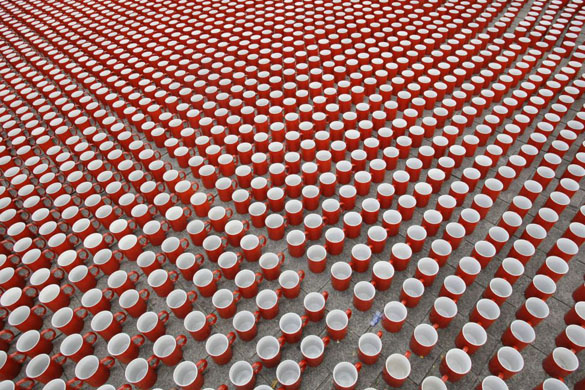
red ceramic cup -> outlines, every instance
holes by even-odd
[[[438,335],[436,330],[433,326],[426,324],[420,324],[415,327],[412,335],[409,346],[411,351],[415,354],[421,356],[427,356],[432,350],[435,346],[438,340]]]
[[[281,290],[279,289],[275,291],[268,289],[264,289],[259,292],[256,297],[256,303],[258,310],[263,318],[267,319],[271,319],[277,316],[279,312],[279,299],[281,295]]]
[[[441,363],[440,368],[441,374],[446,376],[450,382],[455,382],[460,380],[471,371],[472,364],[469,355],[464,351],[457,348],[453,348],[446,353]]]
[[[236,338],[235,333],[231,332],[226,335],[220,334],[222,333],[217,333],[209,337],[206,342],[205,347],[207,353],[212,359],[216,364],[221,365],[227,364],[231,359],[233,354],[232,350],[232,346]]]
[[[202,359],[195,363],[188,361],[184,361],[178,364],[174,370],[173,375],[173,379],[176,385],[185,390],[197,390],[202,388],[204,381],[203,374],[208,364],[206,360]]]
[[[376,290],[373,284],[369,282],[363,281],[359,281],[354,287],[353,303],[355,308],[360,311],[368,311],[372,306],[375,296]]]
[[[405,382],[409,376],[411,372],[411,364],[407,356],[398,353],[394,353],[387,357],[384,366],[382,374],[385,382],[390,386],[396,388],[401,387]]]
[[[564,347],[557,347],[543,360],[543,369],[552,377],[559,378],[563,378],[574,372],[578,369],[579,365],[578,359],[573,351]]]
[[[465,351],[469,354],[473,354],[486,343],[487,339],[487,334],[484,328],[480,325],[476,323],[472,322],[467,322],[461,329],[458,335],[455,340],[455,345],[459,348]]]
[[[379,357],[381,353],[382,349],[382,342],[381,338],[383,334],[380,330],[376,334],[372,333],[365,333],[361,335],[358,341],[358,357],[363,363],[368,364],[375,364]]]
[[[137,335],[131,336],[126,333],[118,333],[109,340],[107,346],[108,354],[126,365],[139,356],[140,348],[146,340],[144,336],[139,334]]]
[[[184,327],[191,335],[196,341],[201,341],[206,340],[210,333],[212,325],[214,325],[217,320],[217,316],[213,313],[206,315],[199,311],[192,311],[185,317],[184,322]]]
[[[260,359],[263,365],[269,368],[276,367],[280,361],[281,355],[281,348],[284,344],[285,340],[283,336],[278,339],[272,336],[263,336],[256,344],[256,353]],[[302,343],[301,345],[301,353],[302,351]]]
[[[300,345],[300,349],[304,359],[310,367],[314,367],[318,366],[323,362],[325,349],[330,342],[330,338],[326,336],[322,338],[314,335],[310,335],[303,338]]]
[[[233,291],[226,289],[220,289],[215,292],[212,297],[212,302],[218,314],[222,318],[231,318],[236,313],[237,309],[236,304],[242,297],[239,291]]]
[[[257,333],[257,324],[260,318],[260,313],[261,312],[257,311],[253,313],[247,310],[243,310],[236,313],[234,317],[232,322],[234,330],[240,339],[245,341],[249,341],[255,338]]]
[[[328,335],[332,340],[342,340],[346,336],[348,329],[349,320],[352,313],[350,309],[344,311],[336,309],[329,312],[326,317],[326,327]]]
[[[268,280],[274,280],[278,278],[281,272],[281,268],[285,260],[285,256],[283,252],[274,253],[268,252],[262,255],[259,260],[259,264],[265,279]],[[309,251],[306,253],[309,253],[310,249],[309,247]]]
[[[504,346],[499,348],[488,364],[491,373],[499,376],[503,379],[507,379],[521,372],[524,367],[524,360],[521,354],[515,349],[511,347]]]
[[[136,323],[136,327],[138,331],[148,339],[153,342],[166,333],[166,328],[165,324],[167,323],[170,316],[168,312],[162,309],[158,314],[154,312],[150,311],[146,312],[139,317]]]
[[[288,270],[281,273],[278,280],[283,294],[286,298],[292,299],[296,298],[299,294],[301,289],[301,283],[305,276],[303,269],[296,272]]]

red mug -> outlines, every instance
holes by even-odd
[[[199,311],[192,311],[185,317],[184,322],[184,327],[191,335],[196,341],[201,341],[206,340],[210,333],[212,325],[214,325],[217,320],[217,316],[213,313],[206,315]]]
[[[163,363],[168,366],[175,366],[183,359],[183,347],[187,342],[187,338],[183,335],[179,335],[175,337],[168,335],[163,335],[156,340],[153,345],[153,354]]]
[[[139,389],[151,389],[157,380],[156,368],[160,364],[160,360],[152,355],[149,359],[137,358],[131,361],[125,368],[125,381]]]
[[[283,252],[274,253],[268,252],[263,254],[259,259],[259,264],[265,279],[268,280],[274,280],[278,278],[281,272],[281,267],[284,263],[285,259],[285,256]],[[308,249],[307,255],[309,254],[310,248]]]
[[[251,390],[254,388],[256,377],[262,368],[262,364],[258,362],[251,364],[245,361],[237,361],[231,366],[228,374],[230,381],[234,386],[235,390]]]
[[[242,297],[247,298],[252,298],[256,296],[258,291],[258,285],[262,282],[263,278],[262,273],[255,273],[247,269],[239,271],[234,280],[236,286]]]
[[[282,293],[280,289],[277,289],[276,291],[269,289],[264,289],[259,292],[256,297],[256,303],[258,310],[263,318],[267,319],[271,319],[277,316],[279,312],[279,299]]]
[[[564,347],[557,347],[543,360],[543,369],[552,377],[559,378],[563,378],[576,371],[579,366],[579,361],[574,351]]]
[[[111,357],[106,357],[100,360],[94,355],[86,356],[78,362],[75,368],[75,374],[76,378],[92,387],[98,387],[106,383],[110,375],[110,368],[114,366],[115,360]]]
[[[299,342],[302,336],[302,332],[308,323],[308,317],[304,316],[299,316],[298,314],[289,312],[284,314],[279,321],[279,327],[283,336],[288,343],[294,343]]]
[[[333,382],[335,390],[354,390],[356,386],[358,379],[359,372],[361,368],[361,363],[357,363],[353,364],[346,362],[341,362],[336,365],[333,370]]]
[[[256,353],[260,359],[263,365],[269,368],[277,366],[280,361],[281,355],[281,349],[285,342],[284,337],[276,338],[272,336],[263,336],[256,344]],[[302,351],[302,342],[301,344],[301,353]]]
[[[93,316],[91,322],[91,326],[92,330],[98,334],[106,340],[110,340],[114,335],[120,333],[122,330],[122,324],[126,321],[127,317],[125,313],[121,312],[112,313],[112,312],[105,310]]]
[[[372,306],[375,296],[376,290],[373,284],[369,282],[365,281],[361,281],[356,283],[354,287],[353,302],[355,308],[360,311],[368,311]]]
[[[329,294],[327,291],[323,291],[322,293],[312,292],[306,295],[303,301],[303,303],[305,310],[305,314],[309,319],[311,321],[316,322],[321,321],[325,314],[325,307]]]
[[[465,351],[469,354],[473,354],[486,343],[487,339],[487,333],[483,327],[479,324],[472,322],[467,322],[461,329],[455,340],[456,347],[461,349]]]
[[[440,365],[440,370],[441,374],[447,377],[450,382],[455,382],[460,380],[471,371],[471,367],[472,365],[471,360],[467,352],[457,348],[453,348],[446,353]]]
[[[142,334],[131,336],[126,333],[118,333],[109,340],[107,346],[108,354],[124,364],[127,364],[138,357],[140,351],[139,348],[143,345],[146,339]]]
[[[382,374],[385,382],[390,386],[396,388],[401,387],[410,375],[411,371],[411,364],[408,358],[408,355],[404,355],[395,353],[387,357],[384,366]]]
[[[261,312],[257,311],[253,313],[247,310],[243,310],[236,313],[233,319],[232,323],[235,330],[237,334],[240,339],[245,341],[249,341],[256,337],[257,331],[257,324],[260,318],[260,313]]]
[[[225,365],[231,360],[232,356],[232,346],[236,338],[235,333],[231,332],[226,335],[220,334],[222,333],[217,333],[209,337],[206,342],[205,347],[207,353],[217,365]]]
[[[88,332],[83,336],[77,333],[70,335],[63,339],[60,345],[60,353],[64,356],[76,362],[78,362],[86,356],[94,353],[94,345],[98,339],[97,334],[93,332]]]
[[[207,367],[208,364],[206,360],[202,359],[195,363],[188,361],[183,361],[177,365],[173,373],[173,379],[176,385],[185,390],[198,390],[202,388],[204,382],[203,373]]]
[[[303,338],[300,345],[300,349],[304,359],[310,367],[314,367],[318,366],[323,362],[325,349],[330,342],[330,338],[326,336],[322,338],[314,335],[310,335]]]
[[[149,340],[153,342],[157,340],[160,337],[164,335],[166,331],[165,326],[166,323],[170,317],[169,313],[165,310],[161,310],[158,314],[152,311],[146,312],[139,317],[136,323],[137,330]]]
[[[505,380],[522,371],[524,367],[524,360],[521,354],[516,349],[507,346],[503,346],[498,349],[496,353],[489,362],[488,366],[491,373],[500,377]]]
[[[278,280],[281,287],[281,291],[286,298],[292,299],[296,298],[299,294],[301,289],[301,283],[305,276],[303,269],[296,272],[288,270],[281,273]]]
[[[144,313],[147,309],[147,302],[150,296],[150,290],[144,289],[138,291],[134,289],[130,289],[123,292],[119,297],[118,302],[121,307],[132,317],[137,318]]]
[[[411,351],[415,354],[419,356],[426,356],[431,353],[432,350],[435,346],[438,340],[438,335],[436,330],[433,326],[426,324],[418,324],[415,328],[411,337],[409,346]]]
[[[166,303],[169,308],[174,313],[177,318],[185,318],[193,309],[193,304],[197,299],[197,293],[194,291],[185,292],[184,290],[180,289],[174,289],[166,298]]]
[[[214,270],[213,272],[205,268],[201,268],[203,269],[198,270],[193,277],[193,282],[198,290],[200,295],[204,297],[212,297],[217,290],[217,283],[221,277],[221,274],[219,270]]]
[[[238,301],[240,300],[242,296],[239,291],[233,291],[226,289],[220,289],[215,292],[212,297],[212,303],[216,310],[218,314],[221,318],[229,318],[233,317],[237,310],[236,306]]]
[[[326,317],[326,327],[328,335],[331,339],[336,340],[342,340],[347,335],[349,320],[351,317],[352,311],[348,309],[344,311],[336,309],[329,312]]]
[[[363,363],[371,365],[376,363],[381,353],[382,349],[382,343],[381,338],[383,334],[380,330],[376,334],[372,333],[365,333],[361,335],[358,341],[358,357]]]

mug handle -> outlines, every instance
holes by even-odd
[[[147,361],[148,365],[154,369],[155,369],[159,366],[160,362],[160,359],[153,355],[147,359]]]
[[[279,259],[279,265],[283,265],[285,261],[285,256],[284,252],[278,252],[277,255]]]
[[[308,316],[303,315],[302,317],[301,315],[302,325],[301,323],[301,328],[305,328],[308,324],[309,323],[309,319]]]
[[[213,271],[214,277],[214,279],[216,282],[220,280],[221,278],[221,272],[219,270],[215,270]]]
[[[250,222],[247,220],[243,220],[242,223],[244,227],[244,231],[248,231],[250,228]]]
[[[16,388],[21,388],[25,390],[32,390],[34,387],[36,383],[36,382],[31,379],[28,378],[24,378],[16,382]]]
[[[61,280],[65,277],[65,270],[62,268],[60,267],[56,267],[51,270],[51,275],[53,275],[56,279]]]
[[[226,336],[228,339],[228,344],[231,346],[235,342],[236,338],[236,336],[234,332],[229,332]]]
[[[352,314],[352,310],[351,309],[347,309],[345,312],[348,318],[349,319],[350,319]]]
[[[363,365],[359,362],[358,362],[354,364],[354,366],[358,372],[361,370],[362,366]]]
[[[164,310],[163,309],[160,313],[159,311],[158,317],[161,322],[165,323],[169,320],[170,316],[168,311]]]
[[[132,271],[128,273],[128,278],[134,283],[135,283],[139,280],[140,276],[140,274],[135,271]]]
[[[59,365],[62,366],[67,362],[67,357],[64,355],[60,353],[57,353],[51,357],[51,361],[53,361]]]
[[[81,318],[81,319],[85,319],[89,314],[89,312],[86,308],[82,307],[78,307],[73,310],[74,314]]]
[[[57,335],[56,331],[55,330],[51,328],[48,328],[41,331],[40,335],[47,340],[51,341],[55,339]]]
[[[187,338],[185,335],[181,334],[177,336],[175,340],[176,340],[177,345],[181,347],[185,345],[187,342]]]
[[[235,290],[233,293],[234,301],[236,303],[240,301],[242,297],[241,292],[239,290]]]
[[[260,273],[258,272],[254,275],[256,275],[256,281],[257,283],[261,283],[264,279],[263,275]]]
[[[139,296],[145,300],[149,300],[148,299],[150,295],[150,291],[146,289],[143,289],[139,291]],[[144,298],[143,296],[144,293]]]
[[[66,383],[68,387],[66,388],[72,388],[70,389],[77,390],[82,389],[84,382],[76,378],[73,378],[66,382]]]
[[[190,218],[192,216],[193,212],[188,206],[184,206],[186,207],[182,207],[184,208],[182,209],[184,214],[185,214],[187,218]]]
[[[196,364],[197,369],[201,372],[204,372],[206,369],[208,365],[208,364],[207,360],[203,359],[200,359]]]
[[[0,332],[0,339],[4,340],[9,343],[13,341],[15,336],[13,332],[10,330],[7,329]],[[41,331],[41,335],[45,332],[46,334],[46,331],[53,330],[49,328],[42,332]],[[9,336],[5,339],[1,336],[5,336],[3,335],[7,335]]]
[[[125,312],[121,312],[121,311],[114,314],[114,318],[121,324],[122,324],[127,320],[127,316]]]
[[[15,352],[11,354],[10,353],[9,357],[14,360],[20,364],[24,363],[25,362],[27,357],[26,355],[19,352]]]
[[[204,226],[204,230],[208,233],[212,230],[212,226],[210,222],[209,221],[205,221]]]
[[[192,290],[187,293],[187,298],[189,302],[193,303],[197,300],[198,296],[196,292]]]
[[[206,320],[209,325],[214,325],[217,321],[217,315],[213,314],[215,313],[211,313],[206,316]]]
[[[265,247],[267,243],[267,237],[261,234],[258,237],[260,245],[260,247]]]
[[[209,193],[208,192],[207,197],[208,202],[213,203],[215,200],[215,194]]]
[[[110,301],[114,298],[115,294],[115,293],[112,289],[108,288],[106,288],[102,290],[103,295],[106,299]]]
[[[137,334],[131,338],[131,341],[136,345],[140,347],[141,346],[145,343],[146,339],[145,338],[142,334]]]
[[[198,268],[203,264],[204,260],[205,259],[203,255],[199,253],[195,255],[195,266],[196,264]]]
[[[255,375],[256,375],[262,370],[262,366],[263,367],[261,362],[256,362],[252,364],[252,368]]]
[[[181,238],[180,240],[180,244],[183,249],[187,249],[189,246],[189,241],[185,238]]]
[[[301,360],[298,364],[300,369],[301,374],[302,373],[306,370],[307,365],[307,361],[305,359]]]
[[[170,230],[170,225],[168,221],[166,220],[164,220],[160,222],[161,230],[166,233],[167,232]]]
[[[303,280],[305,276],[305,272],[303,270],[298,270],[300,271],[297,271],[298,276],[299,274],[299,280],[301,281]]]
[[[255,323],[258,323],[259,322],[261,318],[261,314],[260,311],[256,310],[253,314],[255,318]]]
[[[327,301],[329,295],[328,291],[323,291],[322,294],[323,298],[324,296],[325,301]]]
[[[83,340],[87,342],[92,345],[96,343],[98,339],[98,337],[96,333],[92,331],[88,331],[83,337]],[[93,341],[92,339],[93,337]]]
[[[286,340],[284,336],[279,336],[281,337],[277,337],[279,338],[277,339],[280,346],[281,347],[282,347],[286,344]]]
[[[108,357],[105,357],[101,360],[100,361],[104,366],[108,368],[112,368],[113,367],[115,363],[115,359],[110,356],[106,356]]]
[[[230,207],[226,208],[226,215],[229,220],[233,215],[233,211]]]
[[[95,265],[90,265],[88,268],[88,272],[95,277],[98,275],[99,275],[100,269]]]
[[[322,339],[322,341],[324,345],[324,347],[327,347],[330,342],[330,337],[326,336],[325,335]]]
[[[168,272],[169,279],[174,283],[178,280],[179,276],[179,273],[177,271],[173,270],[172,270]]]

